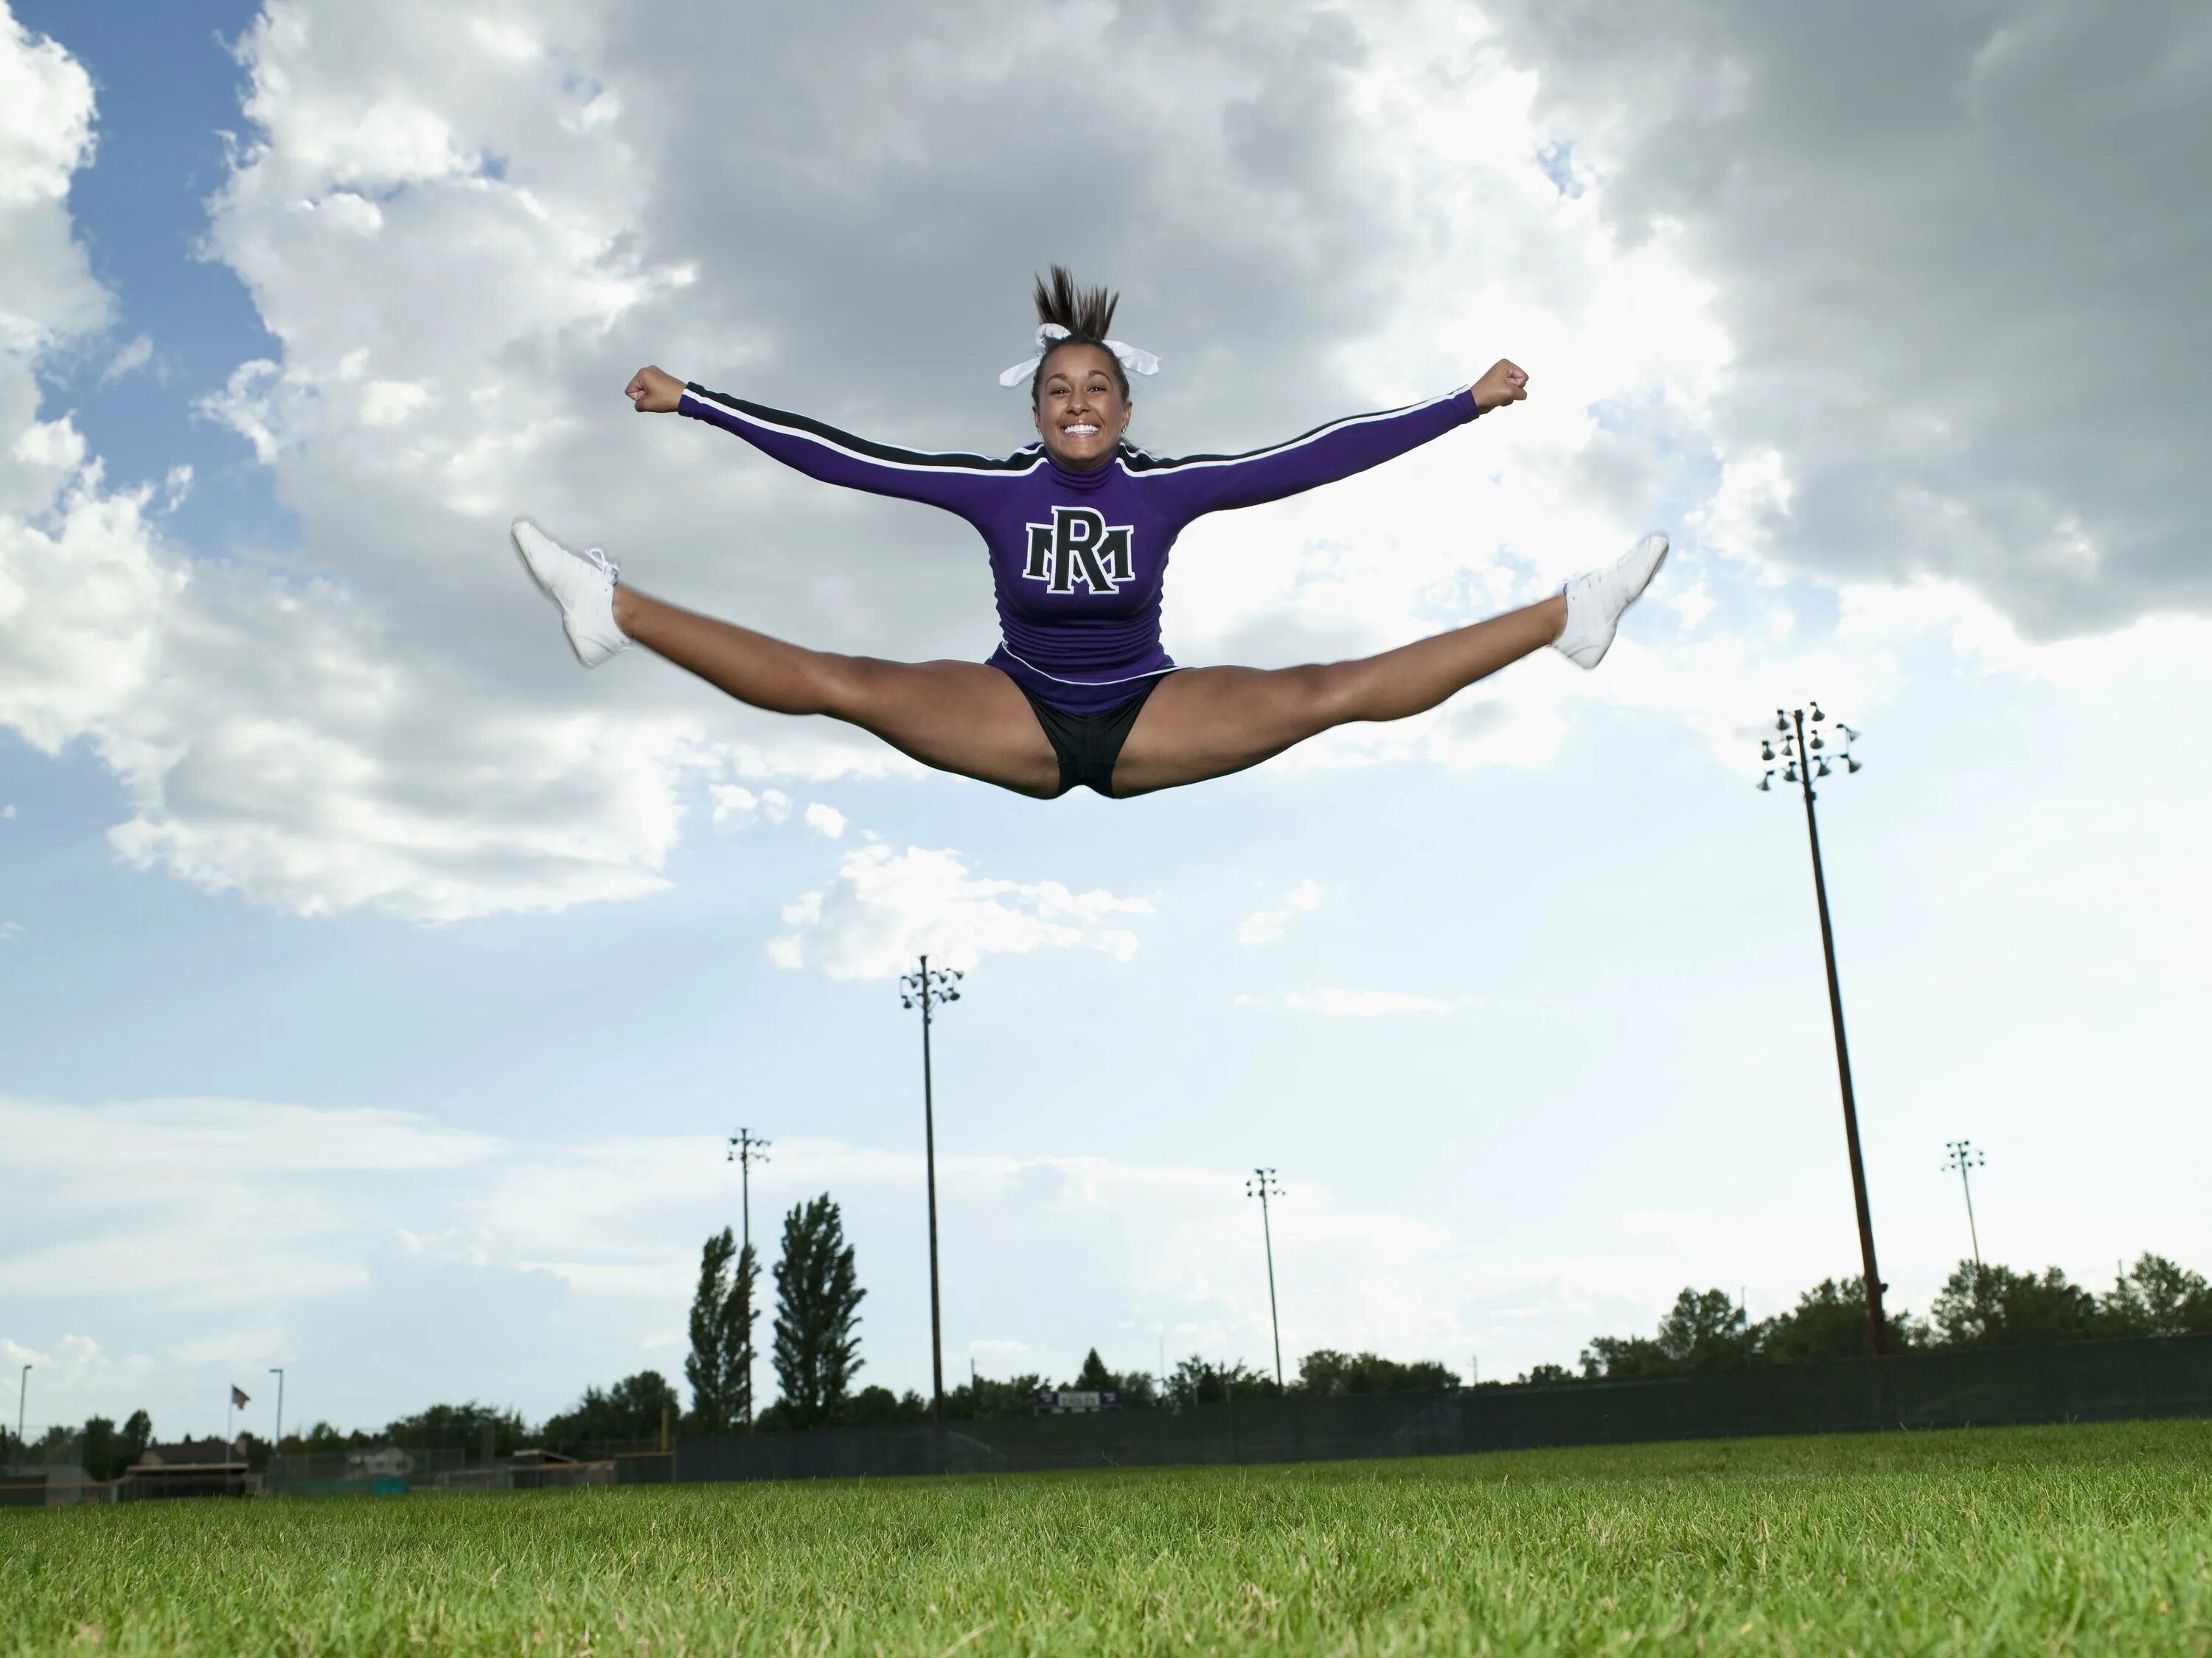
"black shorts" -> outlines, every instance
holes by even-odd
[[[1059,759],[1061,794],[1079,784],[1086,785],[1103,796],[1113,799],[1112,777],[1118,756],[1144,703],[1166,674],[1151,677],[1131,698],[1097,714],[1074,714],[1051,706],[1022,687]]]

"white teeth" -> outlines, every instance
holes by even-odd
[[[1077,424],[1064,428],[1068,435],[1088,435],[1095,434],[1098,429],[1097,426],[1088,424]]]

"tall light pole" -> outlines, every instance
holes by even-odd
[[[1815,815],[1814,780],[1831,775],[1826,741],[1819,729],[1827,720],[1815,702],[1811,705],[1809,737],[1806,710],[1776,711],[1775,731],[1782,737],[1779,757],[1771,738],[1761,742],[1761,759],[1770,762],[1781,759],[1783,781],[1801,785],[1808,825],[1861,1249],[1863,1281],[1873,1351],[1886,1357],[1889,1345],[1881,1303],[1882,1284],[1877,1267],[1826,892]],[[1848,748],[1859,733],[1837,721],[1846,744],[1840,756],[1850,774],[1863,768]],[[1777,771],[1770,764],[1757,787],[1770,792]]]
[[[15,1435],[17,1460],[23,1460],[27,1451],[24,1441],[28,1375],[33,1367],[32,1363],[27,1363],[22,1365],[19,1383],[19,1407],[18,1424]]]
[[[1284,1382],[1275,1281],[1272,1260],[1272,1243],[1269,1199],[1284,1194],[1276,1180],[1273,1168],[1256,1168],[1246,1182],[1246,1196],[1260,1199],[1263,1220],[1263,1239],[1267,1260],[1276,1377],[1279,1394],[1284,1390]]]
[[[749,1175],[750,1165],[769,1162],[764,1150],[772,1143],[766,1139],[751,1134],[748,1128],[741,1127],[736,1134],[729,1138],[728,1161],[738,1163],[741,1171],[741,1244],[750,1248],[749,1196]]]
[[[738,1271],[743,1272],[746,1252],[750,1252],[749,1184],[750,1168],[754,1164],[769,1162],[764,1150],[771,1142],[753,1134],[744,1126],[729,1140],[728,1160],[738,1163],[741,1173],[741,1253],[738,1259]],[[750,1432],[754,1418],[753,1399],[753,1370],[754,1343],[748,1327],[745,1343],[746,1359],[744,1401],[745,1426]]]
[[[277,1376],[279,1389],[276,1408],[276,1424],[272,1444],[272,1457],[282,1455],[282,1428],[285,1372],[283,1367],[270,1367],[270,1373]]]
[[[1972,1202],[1969,1169],[1984,1166],[1984,1153],[1968,1140],[1946,1142],[1948,1155],[1943,1168],[1945,1172],[1956,1171],[1960,1176],[1970,1230],[1970,1240],[1978,1281],[1983,1269]]]
[[[944,1419],[940,1297],[933,1153],[933,1112],[930,1040],[933,1005],[958,1000],[962,993],[957,987],[963,975],[959,970],[929,969],[927,954],[921,955],[918,973],[901,976],[902,1006],[910,1010],[918,1005],[921,1011],[925,1091],[925,1140],[930,1264],[933,1361],[933,1418],[939,1424]]]

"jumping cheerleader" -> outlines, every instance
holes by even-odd
[[[902,663],[810,650],[650,598],[622,581],[603,552],[572,553],[525,519],[514,524],[513,541],[538,586],[559,606],[575,655],[588,668],[635,641],[745,703],[782,714],[825,714],[862,727],[924,764],[1047,799],[1082,783],[1110,798],[1128,797],[1236,773],[1340,724],[1406,719],[1547,644],[1593,669],[1668,552],[1667,537],[1652,533],[1615,563],[1576,578],[1544,601],[1359,660],[1272,670],[1231,666],[1177,668],[1160,647],[1160,602],[1169,554],[1182,529],[1203,513],[1278,500],[1367,470],[1527,395],[1525,372],[1502,360],[1471,386],[1425,403],[1339,421],[1285,443],[1243,454],[1159,459],[1125,441],[1133,408],[1127,374],[1157,372],[1152,355],[1109,337],[1118,297],[1103,288],[1083,290],[1059,266],[1036,288],[1037,355],[1001,374],[1002,385],[1029,380],[1037,440],[1005,458],[908,451],[859,439],[815,421],[678,381],[655,366],[640,369],[626,390],[639,413],[678,413],[720,427],[815,479],[953,511],[978,529],[990,553],[1003,642],[988,662]]]

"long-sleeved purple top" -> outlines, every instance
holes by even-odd
[[[691,386],[687,386],[678,411],[736,434],[772,457],[822,482],[933,505],[962,516],[982,534],[990,555],[1003,642],[989,659],[1042,701],[1075,715],[1101,714],[1139,693],[1144,682],[1175,668],[1160,645],[1161,594],[1169,554],[1182,527],[1205,513],[1271,501],[1353,475],[1422,445],[1476,417],[1471,387],[1403,408],[1340,420],[1274,446],[1241,454],[1161,459],[1125,443],[1095,472],[1069,471],[1034,443],[1004,458],[911,452],[860,439],[812,420]]]

